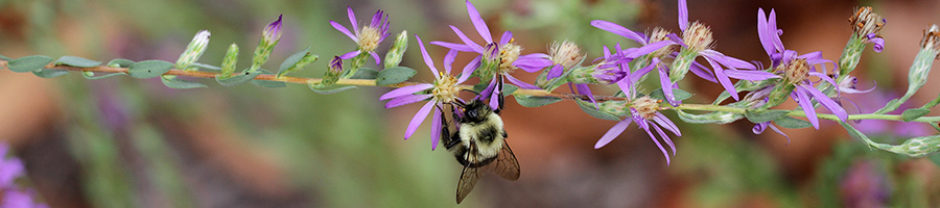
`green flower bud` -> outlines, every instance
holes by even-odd
[[[385,57],[385,61],[384,66],[386,68],[390,68],[395,67],[399,65],[403,57],[404,53],[407,49],[408,44],[408,40],[407,31],[402,31],[397,37],[391,49],[387,53]]]
[[[235,70],[237,64],[237,60],[239,51],[239,47],[234,43],[232,43],[226,53],[224,57],[222,62],[220,75],[222,78],[226,78],[231,77]]]
[[[184,70],[195,70],[195,68],[190,68],[190,66],[198,60],[205,51],[209,42],[209,38],[210,34],[207,30],[202,30],[196,34],[189,44],[184,52],[180,56],[176,64],[176,68]]]

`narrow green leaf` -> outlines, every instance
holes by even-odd
[[[788,111],[780,110],[769,110],[751,109],[745,111],[745,117],[750,121],[755,124],[762,123],[775,120],[786,117]]]
[[[502,91],[502,95],[505,97],[506,96],[512,95],[515,91],[519,89],[517,86],[509,84],[504,84]]]
[[[162,76],[161,79],[162,83],[166,86],[170,88],[179,89],[186,89],[201,88],[205,88],[208,87],[204,84],[196,82],[191,82],[174,78],[169,78],[166,76]]]
[[[253,79],[262,73],[259,69],[259,71],[247,71],[240,73],[234,75],[234,76],[227,78],[216,77],[216,80],[220,85],[228,87],[235,86],[243,83]]]
[[[526,107],[538,107],[558,102],[562,100],[561,98],[553,97],[532,96],[528,95],[514,95],[514,97],[519,104]]]
[[[71,56],[64,56],[59,58],[59,59],[55,61],[56,65],[64,65],[76,67],[93,67],[98,66],[102,63],[101,62],[87,59],[81,57]]]
[[[939,167],[940,167],[940,153],[935,153],[928,156],[929,160],[933,162],[933,163]]]
[[[3,61],[8,61],[12,60],[12,59],[6,56],[2,55],[0,55],[0,59],[5,60]]]
[[[676,110],[678,116],[682,120],[688,123],[703,124],[725,124],[733,122],[739,120],[744,117],[742,115],[728,112],[713,112],[701,114],[688,113],[684,111],[680,110]]]
[[[286,58],[281,64],[278,71],[278,74],[281,74],[285,72],[285,71],[293,66],[306,56],[310,54],[310,49],[309,47],[299,52],[293,54]]]
[[[124,73],[114,73],[106,74],[98,76],[95,76],[95,73],[90,71],[86,71],[81,74],[87,79],[92,80],[102,79],[115,76],[124,75]]]
[[[783,117],[774,120],[775,124],[784,128],[793,129],[798,129],[812,127],[812,125],[810,122],[790,117]]]
[[[308,84],[309,89],[314,92],[320,94],[333,94],[352,89],[356,89],[356,86],[336,86],[321,88],[315,86],[311,84]]]
[[[929,113],[930,111],[929,109],[915,108],[913,109],[908,109],[904,111],[901,115],[902,120],[909,122],[910,121],[914,120],[923,116]]]
[[[53,60],[51,57],[39,55],[35,55],[33,56],[28,56],[19,58],[8,62],[8,67],[11,71],[18,72],[31,72],[38,71],[42,69]]]
[[[68,74],[68,71],[64,70],[46,69],[41,69],[41,70],[31,72],[35,75],[42,78],[52,78]]]
[[[681,101],[689,98],[693,95],[692,94],[688,92],[681,89],[673,89],[673,93],[677,101]],[[661,89],[657,89],[650,93],[650,97],[663,100],[667,99],[665,98],[663,90],[660,88]]]
[[[378,71],[374,69],[366,67],[362,67],[351,77],[349,78],[354,79],[375,79],[378,75]]]
[[[620,117],[610,113],[602,111],[597,110],[593,104],[589,102],[580,100],[576,100],[576,102],[582,110],[583,111],[588,114],[596,118],[607,120],[611,120],[618,121],[622,119]]]
[[[136,62],[126,59],[113,59],[107,63],[107,66],[114,67],[118,67],[125,68],[129,67]]]
[[[131,77],[143,79],[149,78],[153,78],[158,77],[169,71],[175,65],[169,62],[158,60],[147,60],[139,62],[130,65],[128,72]]]
[[[251,83],[256,85],[259,86],[269,88],[279,88],[286,87],[286,84],[283,82],[264,80],[252,80]],[[264,69],[260,70],[262,75],[263,74],[273,75],[275,74]]]
[[[389,68],[379,71],[376,80],[376,84],[380,86],[384,86],[396,84],[406,81],[417,73],[415,70],[407,67],[400,66],[398,67]]]

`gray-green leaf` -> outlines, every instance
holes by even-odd
[[[278,75],[283,73],[288,69],[292,67],[298,63],[298,62],[310,53],[309,48],[306,48],[306,49],[291,55],[284,60],[281,64],[278,71]]]
[[[64,56],[59,58],[59,59],[55,61],[56,65],[64,65],[76,67],[93,67],[98,66],[102,63],[101,62],[87,59],[81,57],[71,56]]]
[[[169,62],[158,60],[147,60],[139,62],[130,65],[128,72],[131,77],[140,78],[142,79],[158,77],[169,71],[175,65]]]
[[[374,69],[365,67],[361,67],[352,77],[349,78],[354,79],[375,79],[378,75],[378,71]]]
[[[95,76],[95,73],[90,71],[86,71],[81,74],[87,79],[92,80],[94,80],[101,79],[116,76],[122,75],[125,73],[114,73],[106,74],[98,76]]]
[[[415,70],[407,67],[399,66],[397,67],[388,68],[378,72],[376,79],[376,84],[380,86],[384,86],[396,84],[406,81],[417,73]]]
[[[796,129],[812,127],[812,125],[810,122],[790,117],[783,117],[774,120],[775,124],[784,128],[792,129]]]
[[[32,56],[28,56],[19,58],[8,62],[8,67],[11,71],[18,72],[30,72],[39,71],[53,60],[51,57],[39,55]]]
[[[64,70],[45,69],[41,69],[41,70],[31,72],[35,75],[42,78],[52,78],[68,74],[68,71]]]
[[[107,66],[116,67],[120,67],[124,68],[129,67],[136,62],[126,59],[113,59],[107,63]]]
[[[335,86],[331,87],[319,88],[313,85],[308,85],[309,89],[314,92],[320,94],[333,94],[352,89],[356,88],[356,86],[343,86],[339,87]]]
[[[611,113],[606,112],[598,110],[595,107],[592,103],[585,101],[580,100],[576,100],[576,102],[583,111],[588,114],[596,118],[607,120],[611,120],[618,121],[622,119],[618,116]]]
[[[681,101],[689,98],[693,95],[692,94],[688,92],[681,89],[673,89],[673,93],[677,101]],[[657,89],[650,93],[650,97],[663,100],[667,99],[665,98],[663,90],[660,88],[661,89]]]
[[[745,117],[754,124],[767,122],[772,121],[785,117],[788,111],[780,110],[766,110],[753,109],[745,111]]]
[[[162,83],[166,86],[170,88],[179,89],[184,89],[203,88],[207,87],[206,85],[201,83],[195,82],[191,82],[174,78],[169,78],[165,76],[164,75],[161,79]]]
[[[904,111],[901,115],[902,120],[909,122],[910,121],[914,120],[923,116],[929,113],[931,111],[928,109],[919,108],[915,108],[913,109],[908,109]]]
[[[228,87],[238,85],[253,79],[262,73],[260,70],[258,71],[246,71],[242,73],[235,74],[234,76],[227,78],[216,77],[216,80],[220,85]]]
[[[516,102],[523,106],[528,107],[538,107],[558,102],[562,100],[561,98],[553,97],[532,96],[528,95],[515,95]]]
[[[684,121],[689,123],[704,124],[725,124],[733,122],[738,120],[742,118],[742,115],[729,112],[713,112],[701,114],[688,113],[684,111],[680,110],[676,110],[677,113],[680,119]]]

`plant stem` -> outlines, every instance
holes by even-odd
[[[667,109],[690,110],[720,112],[728,112],[742,114],[748,109],[744,108],[728,106],[701,104],[681,104],[675,107],[669,106],[663,107]],[[84,71],[108,73],[128,73],[128,68],[104,66],[86,67],[78,67],[59,65],[51,63],[44,68],[84,72]],[[323,81],[321,78],[313,78],[282,76],[278,77],[272,74],[263,74],[253,78],[256,80],[262,80],[298,84],[317,84]],[[512,94],[517,95],[539,96],[546,97],[553,97],[572,100],[578,99],[587,100],[587,96],[572,94],[561,94],[539,89],[518,89]],[[171,75],[198,78],[206,78],[210,79],[220,75],[219,73],[199,71],[188,71],[176,69],[172,69],[163,75]],[[848,120],[866,120],[870,119],[881,120],[890,120],[901,121],[901,115],[883,114],[855,114],[849,115]],[[375,79],[340,79],[334,84],[338,85],[355,86],[366,86],[377,87]],[[933,123],[940,122],[940,116],[923,116],[912,121],[916,122]],[[625,100],[628,98],[611,96],[595,96],[596,101],[619,100]],[[828,114],[816,113],[818,118],[830,120],[839,121],[838,117],[832,114]],[[806,117],[805,113],[801,110],[790,110],[787,116],[793,116]],[[415,82],[404,82],[388,86],[397,88],[419,84]],[[458,87],[463,90],[472,90],[474,86],[468,85],[459,85]],[[7,69],[8,61],[0,60],[0,68]]]

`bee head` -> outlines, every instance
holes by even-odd
[[[482,102],[478,100],[474,100],[465,106],[463,119],[470,122],[480,122],[485,120],[489,115],[492,111],[489,106]]]

